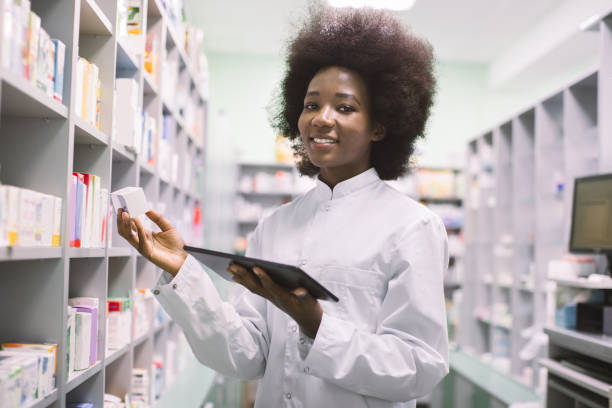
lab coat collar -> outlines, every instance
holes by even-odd
[[[380,180],[378,174],[374,168],[371,168],[351,178],[338,183],[333,190],[318,177],[316,179],[316,191],[317,197],[321,200],[335,200],[349,195],[352,193],[362,189]]]

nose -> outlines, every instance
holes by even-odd
[[[312,124],[317,127],[333,127],[334,123],[333,116],[333,109],[328,106],[323,106],[315,115],[312,121]]]

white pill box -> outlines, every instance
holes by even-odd
[[[143,189],[140,187],[126,187],[111,193],[112,204],[116,212],[120,208],[129,213],[130,217],[134,218],[145,214],[150,208],[147,202]]]

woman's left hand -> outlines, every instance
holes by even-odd
[[[267,299],[294,319],[298,324],[305,335],[313,339],[315,338],[322,319],[323,311],[321,306],[318,301],[303,288],[298,288],[291,291],[280,286],[271,280],[267,273],[262,269],[256,266],[250,271],[243,267],[232,263],[227,269],[233,276],[233,280],[247,288],[250,291]]]

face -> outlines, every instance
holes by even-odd
[[[369,97],[365,83],[357,73],[348,69],[333,66],[322,69],[312,78],[305,96],[303,109],[298,122],[301,138],[312,163],[321,169],[321,179],[337,182],[350,178],[370,168],[370,160],[371,142],[383,139],[384,132],[380,126],[372,123]]]

